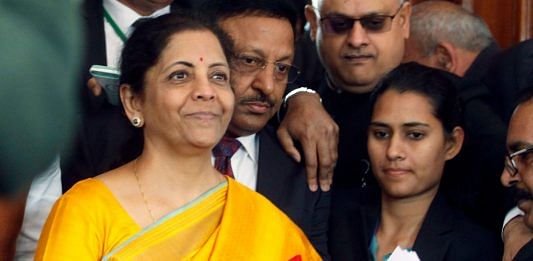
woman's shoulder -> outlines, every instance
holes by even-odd
[[[92,198],[100,196],[108,196],[109,191],[105,185],[101,180],[93,178],[88,178],[78,182],[66,192],[64,194],[62,197],[75,198],[83,199],[86,198]]]
[[[487,257],[483,260],[501,260],[502,252],[502,244],[500,239],[497,234],[485,228],[478,224],[461,212],[455,209],[453,218],[454,222],[453,232],[454,236],[453,246],[457,249],[464,249],[462,252],[467,253],[471,257],[479,258],[482,257]]]

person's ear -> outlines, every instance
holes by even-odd
[[[446,160],[448,160],[452,159],[459,154],[460,151],[462,147],[464,140],[464,130],[460,127],[454,127],[453,131],[452,129],[451,137],[448,138],[446,142]]]
[[[142,108],[142,101],[140,95],[136,94],[132,89],[131,85],[127,84],[122,84],[120,87],[120,98],[125,112],[130,122],[132,122],[133,118],[137,117],[138,118],[143,119]]]
[[[445,42],[440,42],[435,49],[434,54],[436,57],[436,61],[438,68],[455,74],[458,67],[457,49],[452,44]]]
[[[404,2],[401,10],[398,15],[399,17],[399,22],[401,26],[402,32],[404,39],[408,39],[410,35],[410,24],[411,8],[411,4],[408,2]]]
[[[312,5],[306,5],[305,8],[305,16],[307,21],[310,25],[310,37],[312,41],[315,41],[316,40],[316,36],[319,24],[318,18],[314,8]]]

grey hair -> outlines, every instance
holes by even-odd
[[[434,52],[439,42],[447,41],[457,47],[474,52],[478,52],[482,50],[493,42],[493,37],[486,23],[478,16],[464,9],[458,5],[443,1],[426,1],[413,6],[410,21],[410,36],[417,44],[423,56],[429,56]]]

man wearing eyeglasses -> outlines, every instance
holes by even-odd
[[[292,96],[287,102],[287,112],[278,134],[284,147],[296,159],[300,159],[290,135],[301,144],[308,170],[318,172],[321,188],[328,190],[331,177],[326,173],[334,168],[330,218],[329,249],[333,260],[352,260],[358,256],[361,251],[367,251],[364,247],[355,246],[355,240],[351,228],[360,225],[360,216],[346,213],[358,213],[356,209],[362,203],[365,190],[374,190],[378,187],[373,180],[370,170],[366,146],[367,126],[370,115],[369,101],[371,92],[383,76],[400,64],[403,56],[405,39],[409,36],[409,18],[411,7],[409,2],[401,0],[317,0],[311,5],[306,6],[305,14],[311,28],[311,38],[316,44],[319,57],[327,73],[320,86],[314,86],[322,99],[322,106],[316,93],[303,92]],[[370,196],[369,201],[378,199]],[[338,154],[338,161],[334,164]]]
[[[311,192],[307,187],[305,170],[302,164],[296,162],[284,152],[277,139],[275,132],[276,127],[268,123],[280,107],[287,83],[293,82],[298,75],[298,69],[293,66],[296,12],[293,8],[282,0],[208,0],[202,5],[201,10],[209,10],[223,30],[227,32],[234,42],[234,57],[229,58],[231,69],[231,83],[235,98],[234,112],[225,136],[213,151],[215,167],[223,173],[234,177],[237,181],[262,194],[294,221],[306,235],[322,257],[327,260],[327,231],[329,211],[329,193],[319,192]],[[222,152],[230,150],[234,151],[233,155],[224,156]]]
[[[517,188],[518,194],[518,206],[520,214],[507,224],[504,233],[504,241],[505,247],[504,260],[533,260],[533,89],[530,88],[526,93],[512,115],[509,125],[507,140],[507,144],[508,154],[505,158],[505,168],[501,176],[501,181],[504,186]],[[514,244],[514,249],[508,245]]]

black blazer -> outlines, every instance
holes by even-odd
[[[450,207],[442,195],[438,194],[430,206],[414,244],[413,249],[417,254],[421,260],[448,260],[452,261],[461,260],[501,260],[502,252],[500,241],[498,237],[479,226],[471,222],[466,216]],[[350,230],[352,232],[354,245],[358,251],[351,254],[354,256],[343,256],[336,260],[372,260],[372,256],[369,250],[369,246],[375,229],[376,223],[379,217],[379,207],[364,206],[359,213],[351,213],[354,215],[359,215],[361,220],[363,221],[361,225],[354,224]]]
[[[263,195],[286,214],[301,228],[324,259],[329,259],[327,249],[327,238],[328,220],[330,205],[330,193],[318,192],[312,192],[308,189],[305,169],[303,165],[296,162],[289,156],[284,151],[278,141],[274,126],[267,125],[264,129],[257,134],[259,139],[259,150],[258,171],[256,191]]]

